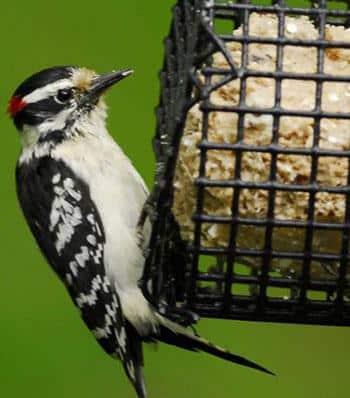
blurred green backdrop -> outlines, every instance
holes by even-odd
[[[75,64],[88,66],[101,72],[120,67],[133,66],[137,73],[109,94],[110,115],[109,126],[116,139],[132,159],[150,186],[152,182],[154,160],[150,142],[155,130],[154,108],[158,99],[158,83],[157,74],[162,62],[162,40],[169,29],[171,0],[144,2],[101,0],[95,3],[63,0],[57,1],[31,0],[33,1],[2,2],[0,6],[1,80],[0,107],[1,111],[0,128],[2,141],[0,161],[1,185],[0,351],[0,397],[68,397],[134,397],[134,393],[126,380],[120,365],[107,357],[100,349],[81,322],[63,288],[44,261],[36,247],[20,212],[15,195],[14,168],[19,149],[19,142],[15,129],[4,113],[9,96],[21,80],[39,69],[56,64]],[[350,329],[261,324],[225,321],[203,320],[198,328],[202,334],[227,347],[262,363],[279,374],[275,378],[237,367],[207,356],[184,352],[163,345],[157,350],[145,347],[146,377],[150,398],[208,397],[331,398],[347,396],[350,382],[347,378],[350,352],[346,338],[350,338]]]

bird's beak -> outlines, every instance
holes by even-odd
[[[134,73],[132,69],[127,69],[119,71],[115,71],[98,76],[94,78],[90,87],[85,94],[81,102],[81,106],[82,105],[88,102],[92,102],[96,100],[103,94],[107,91],[107,89]]]

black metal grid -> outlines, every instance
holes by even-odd
[[[324,72],[324,57],[326,48],[350,49],[350,42],[330,42],[325,39],[325,23],[349,25],[350,14],[348,1],[336,2],[323,0],[315,1],[265,1],[263,5],[247,0],[226,2],[210,0],[180,0],[174,8],[172,26],[165,44],[165,61],[161,76],[162,93],[158,110],[158,128],[154,143],[158,164],[155,187],[151,198],[156,210],[148,259],[143,282],[145,292],[156,305],[168,312],[190,310],[207,317],[332,325],[350,325],[350,303],[348,299],[349,281],[346,276],[350,258],[349,249],[350,223],[350,172],[346,186],[324,186],[317,183],[318,159],[322,156],[347,158],[350,171],[350,152],[327,149],[319,147],[321,121],[325,118],[350,120],[350,113],[329,112],[322,109],[322,87],[324,82],[350,82],[350,76],[329,75]],[[196,211],[193,215],[195,230],[193,242],[182,242],[171,211],[173,198],[173,181],[177,155],[187,112],[195,102],[200,102],[203,115],[199,176],[196,181],[198,190]],[[278,138],[281,116],[300,116],[314,118],[314,139],[311,147],[305,148],[280,147]],[[281,107],[281,88],[283,79],[307,80],[316,83],[315,107],[311,110],[286,110]],[[310,181],[306,184],[283,184],[277,181],[277,159],[280,154],[306,155],[312,158]],[[303,221],[281,220],[274,217],[275,199],[277,191],[307,192],[309,196],[307,219]],[[238,113],[238,140],[232,144],[213,143],[208,140],[208,120],[210,112],[214,111]],[[317,72],[304,74],[283,71],[283,52],[286,45],[308,46],[317,48]],[[315,200],[319,191],[344,195],[346,206],[344,223],[333,224],[314,220]],[[244,144],[244,117],[248,113],[273,115],[272,141],[267,147]],[[246,84],[249,77],[273,78],[275,82],[275,102],[272,108],[254,108],[246,104]],[[208,150],[232,150],[236,157],[234,178],[227,180],[213,180],[206,177],[205,169]],[[242,155],[247,152],[265,152],[271,155],[270,175],[268,182],[249,182],[241,180]],[[240,191],[244,189],[262,189],[268,191],[268,211],[265,219],[252,219],[240,217],[238,208]],[[205,215],[203,210],[204,192],[209,187],[234,188],[230,217]],[[251,43],[274,44],[277,51],[276,69],[270,72],[248,70],[248,47]],[[305,229],[305,244],[303,252],[283,252],[274,249],[272,243],[273,230],[279,226]],[[294,40],[285,36],[285,16],[308,15],[320,31],[316,40]],[[253,37],[249,31],[249,18],[252,12],[267,12],[278,16],[278,36],[269,38]],[[201,243],[201,230],[203,222],[230,225],[229,245],[225,248],[206,248]],[[316,229],[339,230],[342,235],[342,247],[339,253],[318,253],[313,250],[313,236]],[[236,246],[237,232],[240,224],[265,228],[265,243],[262,249],[243,249]],[[211,92],[237,78],[240,78],[240,100],[236,106],[218,106],[210,102]],[[318,281],[309,275],[312,261],[335,261],[340,264],[337,277]],[[277,275],[270,273],[273,259],[298,259],[302,265],[301,276]],[[256,274],[245,274],[237,270],[237,259],[244,257],[261,258],[261,268]],[[224,44],[233,40],[242,44],[241,67],[235,64]],[[224,55],[229,66],[225,69],[212,67],[211,54],[219,51]],[[208,257],[213,263],[216,258],[224,259],[224,268],[202,267]],[[287,297],[278,297],[268,292],[275,287],[287,292]],[[243,26],[243,35],[232,35],[233,28]],[[222,24],[230,26],[223,32]],[[214,75],[220,79],[213,82]],[[298,3],[301,7],[290,7]]]

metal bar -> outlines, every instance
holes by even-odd
[[[324,192],[340,194],[347,194],[350,190],[350,186],[340,186],[336,187],[319,185],[319,183],[298,185],[299,184],[284,184],[276,182],[255,182],[236,180],[212,180],[204,177],[200,177],[195,180],[195,184],[199,187],[211,187],[234,188],[238,187],[241,188],[253,189],[272,190],[290,191],[301,192]]]
[[[342,245],[340,257],[339,277],[337,283],[337,294],[336,301],[337,307],[336,311],[338,316],[341,316],[344,310],[344,297],[346,293],[347,277],[347,273],[349,266],[349,260],[348,256],[349,252],[350,234],[350,195],[349,191],[346,195],[345,208],[345,216],[342,241]],[[350,156],[348,159],[348,174],[347,183],[350,187]]]
[[[247,10],[250,12],[263,12],[274,13],[283,12],[284,14],[305,15],[316,16],[320,15],[339,16],[343,16],[348,17],[350,14],[349,10],[335,10],[324,8],[311,8],[289,7],[284,6],[280,7],[265,5],[258,5],[246,3],[242,4],[237,2],[237,3],[230,2],[224,3],[218,3],[216,2],[214,6],[214,10]]]
[[[243,225],[260,226],[265,226],[269,223],[276,227],[297,228],[304,228],[308,226],[308,221],[292,220],[283,220],[277,219],[269,220],[266,218],[259,219],[249,218],[244,218],[237,216],[229,217],[231,216],[204,215],[206,214],[195,214],[192,218],[194,222],[198,220],[204,223],[226,224],[235,223]],[[314,221],[313,226],[318,229],[339,231],[343,231],[345,229],[350,229],[350,221],[346,223],[327,223]]]
[[[255,152],[272,153],[285,154],[308,155],[312,156],[313,154],[317,154],[318,156],[341,157],[346,158],[350,156],[350,150],[338,150],[319,148],[321,147],[315,148],[312,147],[308,148],[296,148],[284,147],[278,144],[270,144],[265,146],[261,146],[248,144],[241,142],[233,144],[229,143],[221,143],[211,142],[207,140],[201,140],[198,144],[199,148],[205,147],[206,149],[223,150],[242,151]]]
[[[324,73],[299,73],[295,72],[275,71],[257,71],[248,69],[244,72],[247,77],[259,77],[288,79],[320,81],[339,82],[350,82],[350,76],[346,75],[332,75]],[[202,73],[205,75],[230,75],[230,70],[228,69],[213,67],[208,67],[203,69]],[[240,68],[237,69],[240,71]]]
[[[295,286],[299,286],[301,280],[297,279],[288,279],[280,277],[271,277],[269,280],[269,286],[273,287],[290,288]],[[322,292],[326,292],[330,289],[336,289],[337,285],[337,281],[322,280],[318,281],[310,281],[309,286],[311,290]],[[232,279],[233,283],[248,284],[254,284],[258,283],[258,276],[233,275]],[[198,281],[208,282],[209,281],[224,281],[224,275],[220,274],[203,273],[199,273],[198,277]]]
[[[232,281],[235,259],[236,240],[238,229],[237,224],[233,223],[231,225],[229,237],[229,253],[227,257],[227,267],[225,276],[224,303],[225,308],[228,308],[231,304]],[[237,188],[233,190],[231,206],[231,214],[234,215],[238,214],[239,210],[239,202],[240,190]],[[244,74],[240,80],[239,106],[245,106],[246,96],[246,80]],[[236,152],[235,160],[234,175],[235,180],[240,180],[240,175],[242,160],[242,156],[241,152]],[[241,142],[243,139],[244,125],[244,117],[241,113],[238,118],[237,142]],[[246,69],[248,62],[248,48],[246,43],[243,43],[241,61],[243,69]],[[243,35],[249,35],[249,13],[244,9],[243,18]]]
[[[302,283],[302,286],[299,292],[298,311],[304,313],[307,307],[307,293],[310,281],[311,256],[313,251],[313,242],[314,222],[316,199],[316,191],[310,191],[309,195],[307,217],[308,224],[306,228],[303,265],[302,271],[300,279]],[[319,148],[321,124],[321,119],[318,115],[314,120],[314,130],[313,143],[312,147],[316,150],[311,159],[311,169],[310,184],[312,185],[317,184],[318,170],[318,162],[317,149]],[[319,81],[316,82],[316,95],[315,110],[319,115],[322,109],[322,83]],[[317,73],[322,74],[324,69],[324,50],[322,47],[318,47],[317,64]],[[319,23],[319,38],[324,41],[325,38],[325,30],[326,20],[324,12],[318,15]],[[319,6],[321,10],[326,8],[325,0],[319,0]]]
[[[199,254],[216,256],[221,255],[225,256],[225,255],[229,254],[229,250],[227,248],[215,247],[202,247],[198,248],[193,246],[189,246],[188,251],[193,253],[197,252]],[[288,259],[303,260],[305,255],[301,252],[294,252],[271,250],[271,258],[284,259]],[[246,249],[236,248],[235,252],[237,257],[262,257],[266,254],[264,250],[256,249]],[[319,253],[311,253],[310,256],[311,260],[322,261],[326,262],[333,261],[339,261],[339,255],[335,254]],[[347,254],[345,257],[348,262],[350,259],[350,254]]]
[[[215,307],[208,305],[198,303],[193,307],[191,309],[203,318],[209,318],[246,321],[282,323],[291,324],[303,324],[329,326],[350,326],[350,316],[344,316],[343,320],[334,319],[333,312],[329,311],[320,313],[317,312],[309,314],[303,317],[298,316],[295,312],[277,310],[273,311],[267,311],[263,314],[258,314],[254,311],[241,308],[234,307],[227,312],[223,313]]]
[[[202,224],[199,220],[195,223],[194,234],[194,240],[193,244],[198,249],[193,254],[190,275],[191,281],[189,290],[187,295],[188,297],[188,304],[190,305],[196,301],[197,283],[198,268],[200,260],[198,250],[201,245],[201,232]],[[198,188],[197,194],[196,213],[202,213],[204,205],[204,186],[202,186]],[[199,176],[203,178],[206,172],[206,149],[204,148],[200,150],[200,157]],[[202,138],[207,140],[208,132],[209,116],[209,112],[205,111],[203,112],[202,131]],[[206,83],[210,83],[210,77],[206,77]]]
[[[244,107],[234,106],[215,105],[210,103],[205,105],[203,103],[200,108],[204,111],[214,111],[244,113],[250,113],[262,115],[272,115],[289,116],[312,117],[317,117],[335,119],[342,119],[346,120],[350,119],[350,113],[340,112],[334,112],[322,111],[322,114],[314,110],[310,111],[305,111],[289,109],[262,108],[243,106]]]
[[[289,39],[291,38],[268,38],[256,36],[251,36],[247,37],[230,35],[220,35],[221,40],[225,42],[235,42],[251,44],[260,44],[281,45],[286,46],[290,45],[302,47],[310,47],[333,48],[337,48],[350,49],[350,43],[347,41],[340,41],[316,40]]]

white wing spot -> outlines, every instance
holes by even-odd
[[[124,354],[126,353],[126,332],[124,327],[122,327],[119,334],[117,330],[115,330],[115,332],[118,343],[119,346]]]
[[[81,308],[85,305],[87,305],[92,306],[96,304],[98,297],[97,298],[97,293],[102,287],[102,280],[100,276],[101,275],[97,275],[92,281],[90,293],[86,294],[81,294],[77,297],[76,302],[79,308]],[[110,326],[111,325],[110,318],[109,320],[109,325],[107,321],[106,323]]]
[[[133,362],[130,359],[128,362],[127,360],[126,366],[128,370],[128,373],[130,377],[134,382],[136,378],[135,377],[135,371]]]
[[[94,216],[91,212],[87,217],[87,219],[91,224],[95,224]]]
[[[94,260],[95,264],[99,264],[101,257],[102,259],[103,245],[99,243],[98,246],[97,250],[96,251],[96,255],[95,253]]]
[[[118,309],[119,307],[119,303],[118,303],[116,295],[113,295],[113,305],[115,309]],[[108,282],[109,284],[109,281]]]
[[[75,261],[71,261],[69,264],[70,269],[72,273],[76,278],[78,274],[78,265]]]
[[[97,328],[93,330],[92,331],[92,332],[95,337],[95,338],[99,340],[104,338],[108,338],[109,334],[110,334],[110,330],[106,330],[102,328]]]
[[[70,178],[66,178],[64,181],[64,188],[67,190],[73,188],[74,188],[74,183],[72,179]]]
[[[74,233],[74,229],[72,225],[65,222],[63,223],[59,224],[57,235],[57,239],[55,245],[56,249],[58,253],[61,253],[66,244],[69,243]]]
[[[54,193],[59,196],[63,195],[64,191],[64,189],[60,187],[56,186],[54,188]]]
[[[74,189],[74,181],[70,178],[66,178],[64,181],[64,187],[68,194],[72,197],[77,201],[80,201],[82,197],[80,191]]]
[[[58,184],[60,182],[61,178],[61,174],[59,173],[58,173],[54,175],[52,179],[52,183],[54,184]]]
[[[88,249],[86,246],[82,246],[81,249],[81,253],[75,255],[75,258],[80,267],[83,268],[85,267],[86,263],[89,259],[90,257]]]
[[[92,332],[97,339],[106,338],[108,338],[112,333],[111,326],[112,328],[113,324],[109,315],[107,314],[105,314],[105,325],[101,328],[97,328],[94,330]]]
[[[100,236],[101,238],[102,234],[102,233],[98,223],[95,223],[96,230],[99,237]]]
[[[87,242],[94,246],[97,244],[97,240],[95,236],[90,234],[90,235],[87,236]]]
[[[73,279],[71,274],[67,273],[66,276],[66,281],[68,284],[68,285],[72,286],[73,284]]]
[[[72,198],[76,201],[81,200],[81,194],[78,190],[74,190],[74,181],[70,178],[66,178],[63,182],[64,187],[55,185],[54,192],[56,195],[53,201],[50,216],[50,231],[53,231],[57,226],[57,239],[55,243],[56,249],[59,255],[68,242],[70,242],[75,230],[75,227],[82,223],[82,216],[81,209],[77,206],[73,206],[68,199],[68,197]],[[53,177],[53,181],[57,181],[57,185],[61,180],[61,176],[59,173]]]
[[[103,288],[105,293],[108,293],[110,285],[109,281],[106,275],[104,278],[103,284]],[[116,300],[114,296],[113,299],[113,304],[115,308],[118,308],[118,304],[117,306],[114,305]]]
[[[113,320],[114,321],[116,321],[116,311],[113,309],[112,309],[110,305],[106,304],[105,306],[107,313]]]
[[[95,220],[94,214],[90,213],[87,217],[87,221],[88,220],[90,224],[92,224],[94,228],[97,233],[98,236],[102,236],[102,233],[98,223]]]

